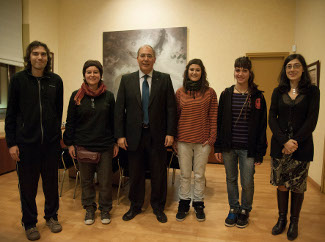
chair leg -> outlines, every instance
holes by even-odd
[[[65,177],[65,173],[66,171],[65,168],[62,175],[62,179],[60,187],[60,192],[59,196],[62,197],[63,185]]]
[[[121,187],[122,185],[123,173],[123,169],[120,169],[120,173],[119,171],[120,174],[119,183],[117,195],[117,204],[120,204],[119,198],[120,194]]]
[[[76,192],[78,181],[78,177],[80,179],[79,175],[80,177],[79,173],[81,172],[77,171],[76,175],[76,179],[74,193],[73,198],[74,200],[76,196]]]
[[[172,180],[172,184],[176,183],[175,182],[175,168],[173,168]]]

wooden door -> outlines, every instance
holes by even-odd
[[[285,58],[290,54],[286,52],[282,53],[247,53],[246,55],[251,59],[252,63],[252,68],[255,75],[255,79],[254,80],[260,90],[264,91],[264,95],[266,100],[267,108],[267,114],[269,117],[269,109],[271,102],[271,98],[274,88],[278,86],[278,78]],[[267,137],[268,145],[267,152],[265,158],[270,160],[270,149],[272,133],[268,125],[267,130]]]

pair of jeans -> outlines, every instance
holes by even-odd
[[[194,173],[194,188],[193,201],[195,202],[204,201],[205,183],[205,174],[206,166],[211,149],[211,146],[207,144],[204,146],[198,143],[194,143],[178,142],[177,145],[179,165],[180,165],[180,175],[179,198],[182,200],[191,200],[191,180],[192,168]]]
[[[22,223],[26,230],[35,226],[38,221],[37,219],[38,213],[35,199],[37,194],[39,179],[41,175],[44,197],[45,195],[44,218],[47,220],[51,218],[57,219],[57,212],[59,208],[58,183],[58,164],[60,157],[60,144],[58,140],[52,143],[46,143],[20,144],[18,145],[20,154],[19,155],[20,160],[16,164],[17,173],[19,182],[18,186],[20,194],[22,214]]]
[[[227,184],[228,200],[230,207],[236,210],[244,209],[250,212],[252,210],[252,206],[254,191],[254,180],[255,166],[253,157],[247,157],[247,150],[240,150],[232,149],[227,152],[222,152],[225,167]],[[241,197],[241,206],[239,203],[238,178],[238,162],[239,164],[240,175],[241,181],[242,190]]]
[[[79,162],[79,167],[81,179],[82,198],[81,199],[84,210],[91,206],[96,209],[97,207],[95,200],[96,196],[96,191],[94,181],[94,175],[96,171],[99,184],[99,197],[98,202],[99,206],[99,210],[109,212],[112,208],[112,164],[113,148],[111,148],[107,151],[101,152],[101,156],[100,160],[98,164],[87,163],[83,163]]]

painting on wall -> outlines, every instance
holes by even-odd
[[[167,73],[171,75],[173,86],[175,91],[182,86],[183,77],[183,73],[185,69],[187,58],[187,27],[176,27],[174,28],[146,29],[142,30],[116,31],[103,33],[103,65],[104,71],[103,80],[108,89],[113,92],[115,97],[117,93],[122,75],[136,71],[139,69],[137,61],[137,52],[140,47],[146,44],[150,45],[155,49],[156,55],[156,61],[154,67],[155,70]]]
[[[320,74],[320,63],[318,59],[317,61],[312,63],[307,66],[308,68],[308,69],[311,79],[312,84],[318,86],[319,88]]]

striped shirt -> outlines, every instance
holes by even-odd
[[[246,99],[247,101],[248,94],[245,94],[233,93],[232,98],[232,148],[237,149],[247,149],[248,145],[248,125],[250,113],[250,105],[245,104]]]
[[[178,141],[190,143],[197,143],[204,144],[207,140],[209,145],[213,146],[216,139],[217,129],[217,119],[218,105],[217,96],[214,90],[210,87],[203,96],[199,92],[195,92],[195,98],[193,98],[193,92],[191,96],[189,90],[186,95],[183,88],[179,88],[176,93],[177,111],[178,123],[178,127],[176,140]]]

